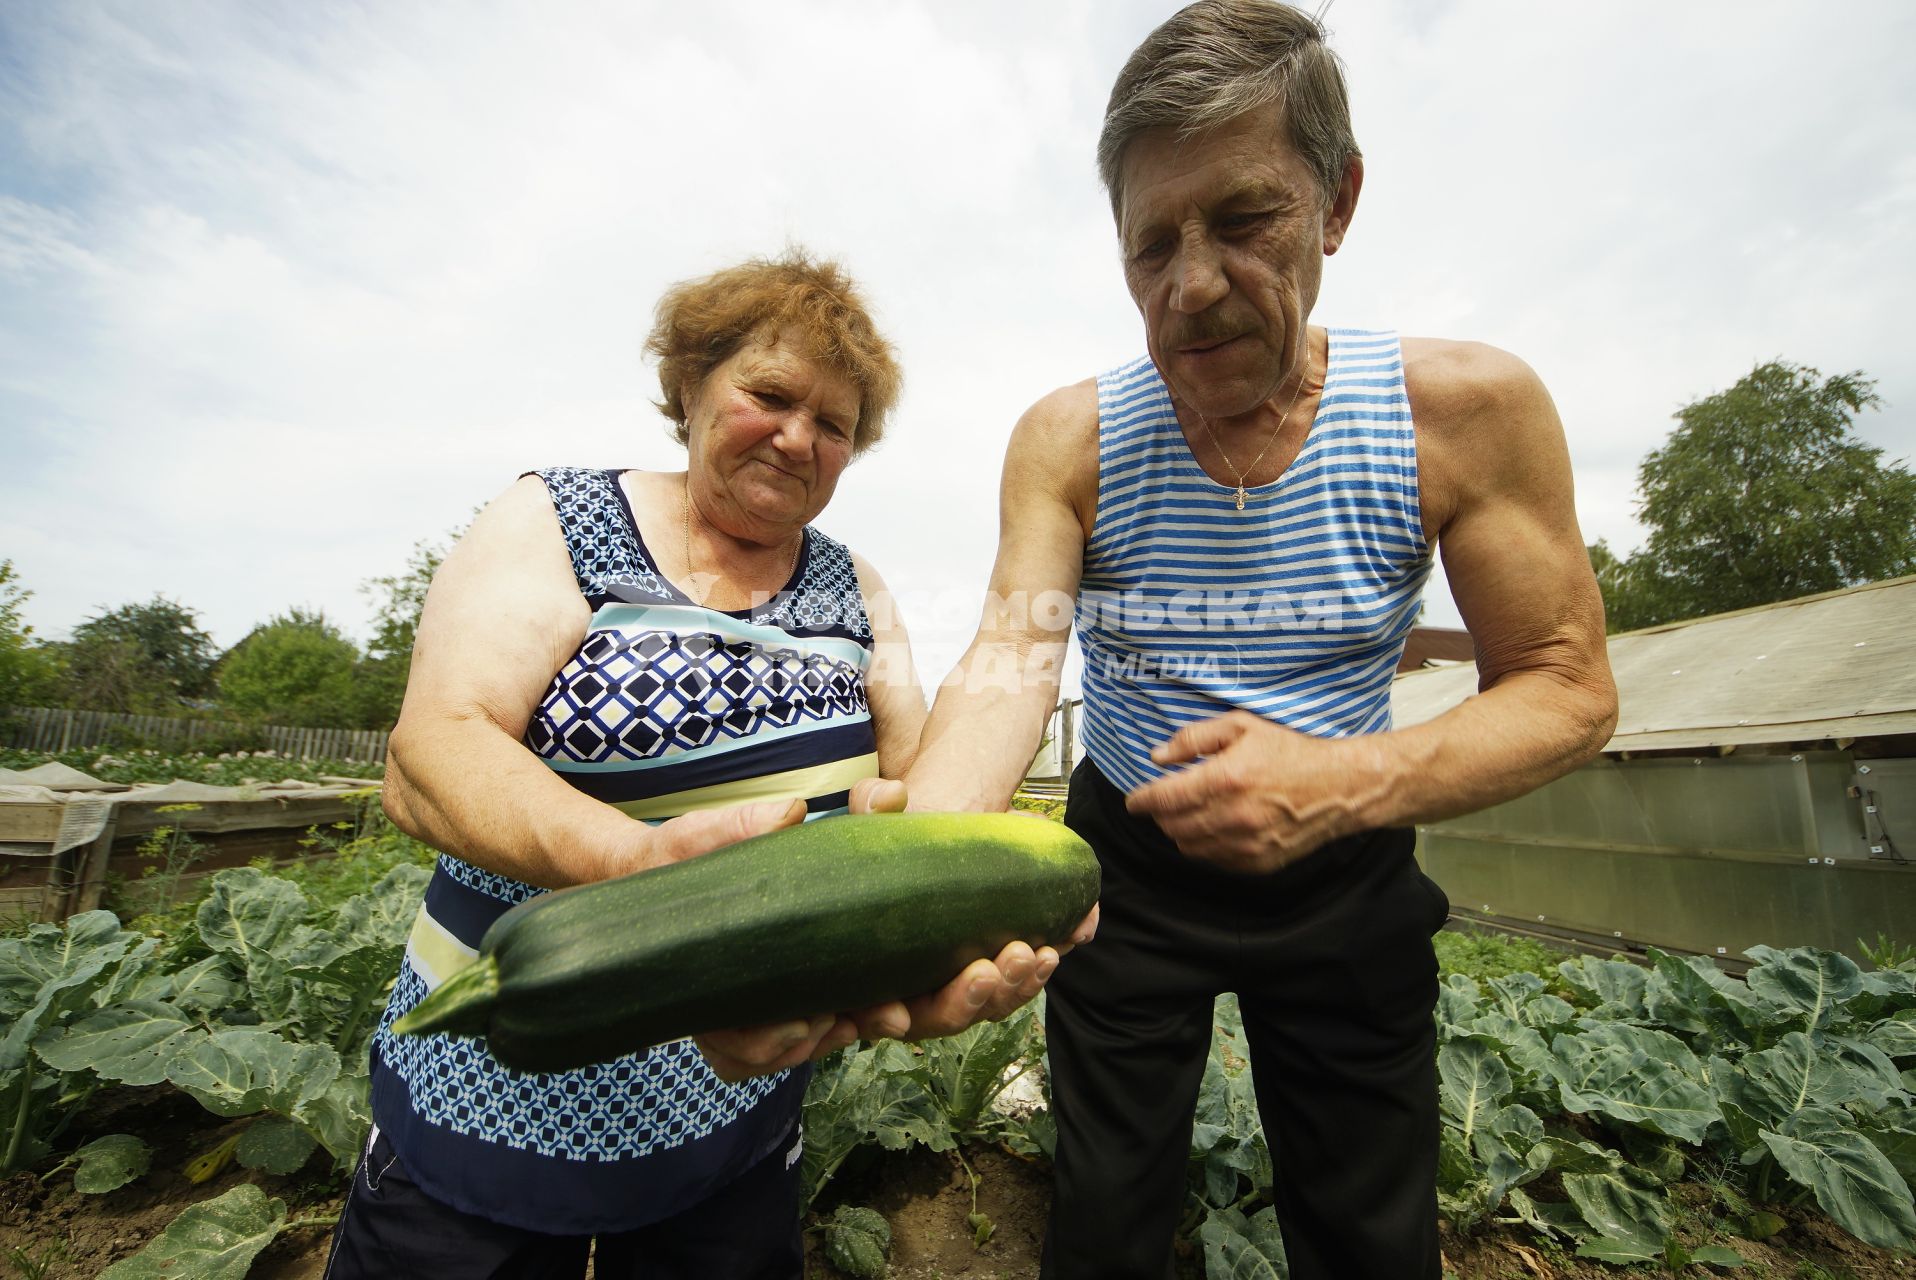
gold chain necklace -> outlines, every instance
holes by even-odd
[[[1246,495],[1245,477],[1253,472],[1274,443],[1277,436],[1301,397],[1302,389],[1309,378],[1301,375],[1298,387],[1291,401],[1273,429],[1265,444],[1248,468],[1241,471],[1232,463],[1205,417],[1193,404],[1192,409],[1220,457],[1236,478],[1235,495],[1235,508],[1241,512],[1246,506]],[[1309,373],[1309,360],[1308,355],[1305,375]]]
[[[696,579],[690,548],[691,515],[688,477],[682,499],[683,520],[682,525],[682,557],[686,567],[688,580]],[[781,591],[795,572],[804,542],[804,535],[802,529],[797,538],[787,571],[779,585]],[[710,592],[701,591],[695,603],[703,604],[703,597]],[[697,587],[696,581],[690,581],[690,585]],[[714,574],[714,580],[722,576]]]

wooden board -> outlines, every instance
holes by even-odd
[[[116,808],[118,836],[144,835],[162,827],[197,833],[228,832],[261,829],[305,828],[355,819],[355,803],[336,796],[316,798],[266,799],[255,801],[225,801],[190,810],[170,805],[146,805],[136,800],[121,802]]]
[[[47,842],[49,849],[59,829],[65,805],[58,802],[22,802],[0,804],[0,841]]]
[[[37,921],[45,918],[45,905],[48,892],[43,884],[21,884],[16,886],[0,885],[0,922],[10,923],[23,919]]]

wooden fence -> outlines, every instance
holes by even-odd
[[[51,752],[122,745],[131,739],[167,749],[192,750],[200,743],[221,742],[242,734],[281,755],[304,759],[332,759],[377,763],[385,761],[387,736],[383,731],[247,725],[241,722],[43,708],[8,708],[0,711],[0,743],[13,748]]]
[[[43,708],[0,708],[0,745],[28,750],[53,752],[120,745],[134,738],[155,746],[191,750],[198,743],[228,739],[241,732],[280,754],[305,759],[332,759],[384,763],[388,734],[380,731],[245,725],[241,722]],[[1065,781],[1082,752],[1077,726],[1082,714],[1080,699],[1070,699],[1055,707],[1029,777]]]

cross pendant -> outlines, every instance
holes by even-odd
[[[1245,509],[1246,501],[1246,492],[1241,482],[1236,489],[1235,496],[1235,506],[1237,510],[1241,511]]]

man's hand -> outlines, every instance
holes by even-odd
[[[1127,810],[1152,817],[1185,854],[1240,873],[1271,872],[1308,854],[1326,842],[1361,829],[1360,813],[1380,775],[1374,752],[1359,739],[1321,739],[1302,734],[1239,710],[1185,727],[1151,753],[1154,763],[1164,767],[1202,759],[1199,763],[1133,790],[1126,798]]]
[[[857,1039],[925,1039],[955,1034],[982,1020],[1002,1019],[1036,996],[1070,946],[1090,940],[1096,931],[1097,910],[1095,906],[1064,947],[1043,946],[1034,950],[1022,940],[1009,943],[994,960],[978,959],[940,990],[905,1001],[891,1001],[865,1009],[751,1028],[707,1033],[694,1038],[716,1075],[733,1082],[819,1059]],[[902,782],[866,778],[851,789],[851,813],[903,812],[908,797]]]
[[[1061,952],[1094,935],[1098,913],[1095,907],[1064,948],[1031,948],[1021,940],[1007,945],[994,960],[977,959],[941,990],[901,1002],[895,1001],[852,1012],[697,1036],[694,1040],[719,1078],[734,1082],[819,1059],[856,1040],[887,1038],[918,1040],[953,1035],[983,1020],[1001,1020],[1036,996],[1057,966]]]

